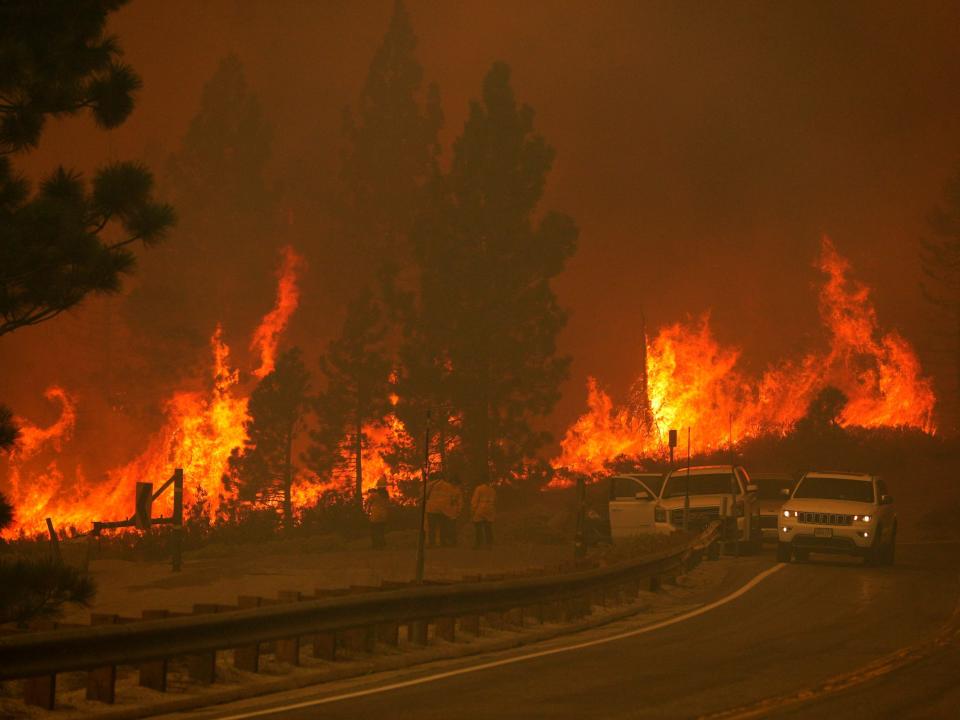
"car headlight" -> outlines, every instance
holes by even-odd
[[[654,510],[654,518],[655,522],[666,522],[666,510],[662,507],[656,506]]]
[[[798,512],[785,509],[782,512],[784,518],[796,517],[798,516]]]
[[[856,521],[867,522],[871,522],[872,516],[868,514],[863,515],[854,515],[853,519]]]

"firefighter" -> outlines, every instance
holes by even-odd
[[[491,547],[493,543],[492,525],[495,517],[496,492],[489,480],[485,480],[474,489],[471,500],[471,514],[475,529],[475,548]]]
[[[372,545],[373,549],[381,549],[386,547],[385,532],[390,510],[390,501],[387,489],[387,480],[385,476],[378,479],[376,488],[370,491],[367,503],[367,511],[370,525]]]

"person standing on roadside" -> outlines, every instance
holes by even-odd
[[[493,534],[492,527],[495,516],[496,491],[490,482],[486,480],[475,487],[471,500],[471,515],[475,530],[475,548],[491,547],[493,543]]]
[[[448,489],[443,508],[444,517],[443,521],[444,533],[442,540],[443,545],[450,547],[457,545],[457,521],[462,512],[463,506],[463,494],[458,475],[452,475],[447,485]]]
[[[445,544],[447,534],[445,530],[446,522],[446,511],[453,488],[450,483],[446,481],[442,473],[437,472],[428,486],[426,506],[428,547],[433,547],[439,544]]]
[[[367,503],[367,511],[370,525],[372,545],[373,549],[381,549],[386,548],[385,533],[390,511],[390,501],[387,486],[387,480],[385,476],[378,479],[376,488],[370,491]]]

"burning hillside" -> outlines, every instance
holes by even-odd
[[[849,399],[839,419],[844,426],[909,426],[933,433],[934,392],[910,344],[895,331],[881,331],[867,286],[851,278],[849,262],[838,253],[830,238],[823,237],[818,267],[825,276],[819,295],[819,312],[829,339],[826,349],[775,364],[759,377],[748,377],[739,368],[740,350],[723,346],[713,337],[708,314],[696,320],[671,324],[647,341],[644,365],[629,402],[618,408],[593,377],[588,379],[588,411],[568,429],[553,467],[588,473],[602,471],[604,463],[618,456],[660,455],[665,451],[667,429],[691,427],[695,449],[706,450],[765,432],[784,432],[803,416],[813,396],[827,385],[841,389]]]

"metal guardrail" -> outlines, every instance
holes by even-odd
[[[87,670],[93,674],[111,666],[131,665],[233,649],[313,635],[400,624],[428,623],[573,600],[605,588],[632,588],[635,597],[643,580],[676,573],[699,560],[704,550],[719,538],[719,523],[714,523],[695,539],[678,548],[611,566],[573,571],[565,574],[381,591],[357,595],[299,601],[219,613],[140,621],[119,625],[103,625],[36,632],[0,637],[0,680],[23,678],[51,678],[58,673]]]

